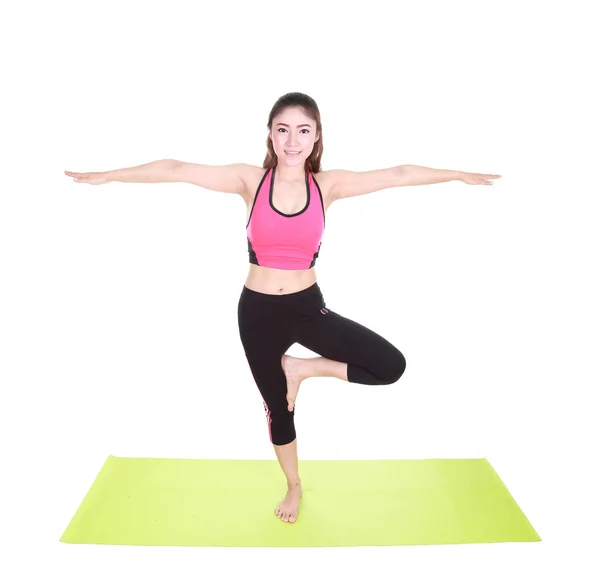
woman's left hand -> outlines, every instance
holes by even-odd
[[[491,185],[494,183],[489,179],[496,179],[501,177],[501,175],[491,174],[470,173],[466,172],[462,172],[460,179],[462,181],[465,183],[474,185],[479,184],[487,185]]]

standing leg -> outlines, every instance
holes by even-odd
[[[294,423],[294,410],[288,410],[286,377],[282,367],[282,359],[286,350],[294,343],[293,339],[285,327],[285,314],[276,312],[269,299],[262,296],[257,296],[250,291],[245,291],[240,300],[238,308],[238,321],[241,339],[252,374],[262,397],[267,419],[269,435],[279,463],[286,477],[287,483],[287,494],[275,510],[275,514],[284,522],[295,522],[298,515],[299,501],[302,496],[301,480],[299,476],[296,434]]]
[[[263,398],[268,424],[270,437],[279,463],[286,477],[287,483],[287,491],[286,495],[274,512],[283,522],[295,522],[298,515],[299,501],[302,496],[302,488],[298,470],[297,440],[294,422],[294,411],[288,411],[286,379],[281,363],[283,354],[291,344],[282,344],[275,353],[272,349],[267,356],[263,347],[257,350],[249,349],[247,353],[247,358],[256,383]]]

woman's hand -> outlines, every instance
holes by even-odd
[[[489,179],[496,179],[501,177],[501,175],[487,174],[474,173],[462,172],[462,173],[459,179],[465,183],[474,185],[477,184],[490,185],[494,184]]]
[[[85,183],[94,184],[94,185],[107,183],[111,180],[108,180],[104,172],[90,172],[84,173],[70,172],[65,170],[65,174],[73,178],[75,182],[81,183]]]

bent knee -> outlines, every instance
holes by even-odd
[[[403,354],[398,350],[394,355],[393,360],[390,361],[389,368],[390,370],[388,378],[386,380],[387,383],[390,384],[398,381],[406,370],[406,360]]]

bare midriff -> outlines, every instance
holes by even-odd
[[[317,281],[316,270],[314,267],[309,269],[301,270],[283,270],[259,266],[253,264],[249,264],[249,272],[245,283],[246,287],[252,290],[267,294],[289,294],[306,289],[313,285]]]

